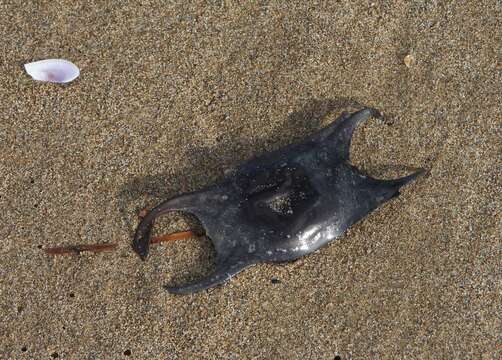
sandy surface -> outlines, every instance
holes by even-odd
[[[0,1],[0,204],[2,209],[0,263],[0,359],[217,359],[386,359],[493,359],[502,357],[501,140],[501,2],[486,0],[443,5],[414,2],[298,2],[279,5],[261,1],[239,6],[213,0],[211,5],[164,4],[159,1],[91,2],[61,1]],[[335,243],[292,264],[255,266],[238,275],[225,286],[191,296],[173,296],[161,289],[163,284],[178,284],[198,277],[211,269],[214,254],[209,239],[194,239],[156,246],[145,264],[129,248],[138,210],[185,191],[196,190],[219,179],[225,170],[250,157],[302,138],[334,119],[340,112],[364,106],[374,106],[386,113],[387,122],[370,121],[357,131],[352,147],[352,162],[377,177],[403,175],[412,168],[425,167],[431,174],[406,187],[402,194],[353,227]],[[81,68],[81,77],[67,86],[37,83],[22,71],[24,62],[53,57],[69,58]],[[86,254],[79,257],[49,257],[41,250],[56,244],[117,242],[120,248],[112,253]],[[171,216],[159,221],[158,234],[187,228],[184,218]]]

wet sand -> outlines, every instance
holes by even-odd
[[[209,5],[146,1],[104,2],[46,1],[33,3],[16,1],[0,3],[0,205],[4,212],[0,222],[0,359],[336,359],[494,359],[502,357],[501,142],[501,4],[497,1],[428,5],[417,2],[298,2],[279,5],[261,1],[239,6],[216,1]],[[385,113],[386,121],[371,120],[357,130],[351,149],[351,162],[376,177],[387,178],[406,174],[418,166],[430,170],[428,175],[404,188],[401,195],[352,227],[342,238],[313,254],[290,264],[253,266],[222,287],[191,296],[171,296],[161,286],[189,281],[211,270],[214,254],[209,239],[197,238],[154,246],[147,262],[141,262],[130,246],[138,211],[179,193],[198,189],[221,178],[224,171],[246,159],[300,139],[334,120],[342,111],[374,106]],[[21,68],[25,62],[53,57],[68,58],[81,68],[81,77],[65,86],[35,82]],[[55,245],[106,243],[118,243],[116,252],[49,257],[42,250]],[[155,228],[156,234],[185,230],[194,221],[178,214],[161,219]]]

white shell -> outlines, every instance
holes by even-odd
[[[71,62],[63,59],[49,59],[28,63],[24,65],[26,71],[34,80],[57,83],[66,83],[75,79],[79,76],[80,72],[79,68]]]

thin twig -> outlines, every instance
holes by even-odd
[[[87,251],[98,253],[99,252],[114,251],[117,247],[117,243],[102,243],[104,244],[79,245],[61,246],[44,249],[45,253],[51,255],[60,255],[64,256],[73,255],[78,255],[82,252]],[[149,244],[154,244],[162,242],[184,239],[193,236],[200,236],[194,232],[190,230],[186,231],[179,232],[152,237]],[[140,219],[147,215],[147,209],[143,209],[139,211],[138,216]]]
[[[44,249],[45,253],[52,255],[79,255],[81,252],[88,251],[96,253],[101,252],[112,251],[116,249],[117,245],[116,243],[104,243],[100,244],[96,244],[86,245],[87,244],[77,245],[61,246]]]
[[[178,240],[187,238],[195,235],[193,231],[187,230],[189,231],[185,231],[168,234],[163,235],[154,237],[151,238],[150,243],[151,244],[153,244],[168,241]]]
[[[60,246],[44,249],[44,252],[49,255],[60,255],[62,256],[79,255],[81,252],[88,251],[96,253],[116,250],[118,243],[103,243],[101,244],[84,244],[78,245]],[[150,244],[154,244],[162,242],[184,239],[193,236],[199,236],[192,231],[188,230],[154,237],[151,237]]]

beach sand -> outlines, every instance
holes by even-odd
[[[0,359],[493,359],[502,357],[501,84],[501,3],[489,0],[477,2],[348,2],[245,2],[244,6],[222,1],[194,4],[154,1],[2,1],[0,5],[0,202],[3,213],[0,224]],[[401,194],[349,229],[341,238],[317,252],[292,263],[250,267],[223,286],[194,295],[177,296],[167,293],[161,286],[184,283],[211,271],[214,255],[210,239],[196,238],[154,246],[146,263],[130,249],[138,212],[178,193],[196,190],[221,178],[224,171],[253,156],[303,138],[334,120],[341,112],[375,106],[385,114],[385,121],[371,120],[357,130],[351,148],[351,162],[376,177],[388,178],[407,174],[417,167],[429,170],[428,175],[405,187]],[[71,60],[81,68],[81,77],[66,86],[33,81],[23,70],[23,63],[53,57]],[[59,257],[46,255],[43,250],[54,245],[118,243],[116,252]],[[162,218],[155,227],[156,234],[185,230],[194,221],[178,214]]]

